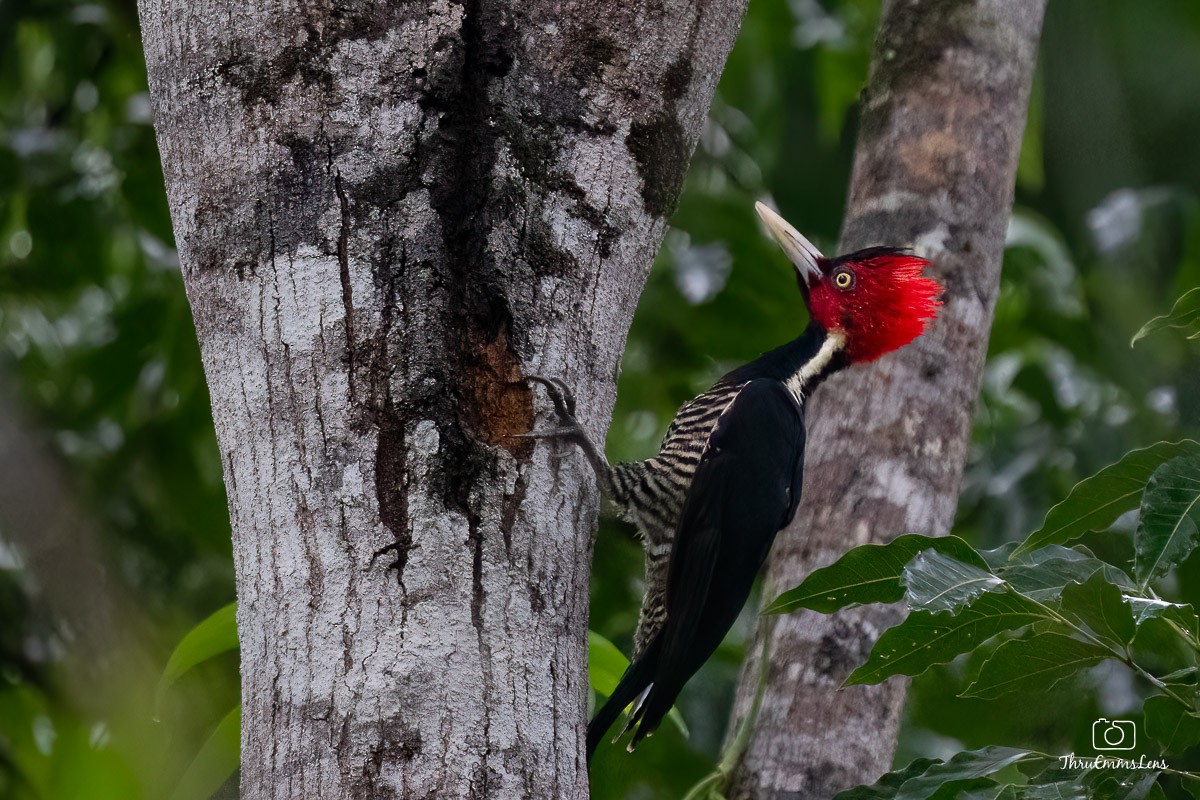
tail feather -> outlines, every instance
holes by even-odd
[[[652,683],[651,689],[631,719],[627,729],[637,726],[628,747],[631,753],[641,740],[653,734],[673,705],[679,693],[681,687],[673,684],[660,686]]]
[[[589,763],[600,742],[628,705],[636,700],[640,701],[639,708],[644,707],[646,690],[652,685],[659,658],[660,647],[658,637],[646,649],[642,656],[627,669],[613,693],[590,722],[587,733],[587,756]]]

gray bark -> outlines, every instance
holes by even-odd
[[[1045,0],[934,0],[893,0],[885,3],[867,88],[840,253],[875,244],[908,245],[935,263],[934,272],[946,285],[943,310],[929,334],[868,368],[849,369],[816,392],[811,402],[804,494],[797,518],[778,540],[770,560],[764,596],[768,600],[852,547],[909,532],[945,534],[953,521],[999,281],[1004,242]],[[838,688],[849,672],[864,660],[879,632],[899,620],[898,609],[872,607],[827,616],[805,612],[779,619],[771,634],[769,677],[756,729],[733,780],[731,797],[829,798],[845,787],[873,780],[890,766],[907,683],[897,678],[877,687]],[[746,713],[759,672],[756,646],[741,675],[734,724]]]
[[[519,379],[531,373],[562,377],[584,398],[580,421],[602,442],[628,326],[746,1],[490,0],[300,5],[274,0],[139,0],[152,98],[175,231],[211,394],[233,523],[243,675],[242,791],[245,797],[561,797],[587,794],[582,735],[585,719],[587,590],[596,499],[594,480],[583,460],[548,458],[551,449],[509,437],[535,427],[535,396]]]

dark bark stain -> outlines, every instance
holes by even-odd
[[[665,71],[660,86],[665,107],[663,111],[633,123],[626,139],[626,145],[635,160],[641,180],[641,192],[644,206],[648,213],[659,218],[668,217],[675,209],[690,161],[691,145],[678,119],[678,105],[690,88],[693,75],[691,52],[695,45],[693,40],[685,50]]]
[[[398,798],[406,796],[392,788],[388,782],[379,780],[385,765],[392,766],[412,761],[423,753],[425,744],[418,728],[406,726],[403,722],[394,719],[385,721],[377,730],[371,730],[369,736],[374,743],[369,750],[369,758],[362,765],[361,774],[354,778],[350,796],[364,800],[377,800],[381,798]],[[345,752],[347,748],[344,744],[338,748],[338,752]],[[343,740],[347,732],[348,723],[343,730]]]
[[[693,67],[691,61],[686,57],[680,57],[671,64],[664,75],[662,84],[664,98],[669,105],[673,107],[684,97],[689,89],[693,74]]]
[[[344,332],[346,340],[348,371],[350,376],[349,387],[351,403],[354,403],[354,376],[355,368],[354,351],[355,347],[353,295],[349,267],[349,238],[351,227],[351,219],[350,204],[342,183],[341,173],[334,169],[334,184],[339,203],[341,216],[338,234],[337,252],[344,313]]]
[[[850,671],[863,662],[869,653],[871,645],[868,637],[864,637],[861,625],[851,623],[835,617],[832,629],[824,634],[820,640],[813,658],[813,666],[818,673],[840,683]]]
[[[377,499],[379,504],[381,520],[391,533],[396,541],[375,553],[376,557],[394,551],[395,559],[387,568],[395,570],[399,586],[404,589],[404,572],[414,544],[408,506],[408,479],[404,461],[406,453],[404,422],[394,414],[381,415],[376,453],[375,474]]]
[[[641,192],[646,211],[655,217],[666,218],[674,211],[687,169],[689,161],[688,145],[683,129],[673,113],[659,113],[646,120],[634,122],[626,139],[626,144],[635,161],[642,181]]]
[[[574,80],[584,84],[602,78],[604,68],[618,60],[622,53],[620,46],[611,38],[603,34],[600,28],[589,21],[584,21],[575,29],[568,32],[567,37],[569,43],[565,50],[570,59],[568,71]]]
[[[303,32],[303,41],[285,46],[277,55],[265,61],[259,61],[245,53],[245,45],[236,48],[233,56],[218,66],[218,75],[239,91],[243,104],[249,108],[260,104],[273,105],[277,103],[288,84],[298,79],[304,88],[315,87],[328,92],[334,85],[334,76],[329,61],[341,41],[377,40],[421,11],[417,3],[371,3],[351,8],[336,6],[330,11],[317,7],[300,10],[290,22]]]

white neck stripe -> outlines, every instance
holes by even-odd
[[[833,331],[828,333],[817,353],[797,371],[787,378],[786,383],[787,388],[799,403],[804,403],[804,390],[807,383],[826,369],[834,357],[844,346],[846,338],[844,331]]]

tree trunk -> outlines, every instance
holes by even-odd
[[[746,0],[652,2],[525,0],[291,4],[276,0],[140,0],[140,8],[158,136],[178,246],[211,394],[233,525],[243,674],[242,790],[245,797],[555,797],[587,795],[582,736],[587,697],[585,631],[596,490],[583,459],[550,459],[551,448],[510,437],[534,428],[538,398],[520,379],[530,373],[565,378],[582,398],[581,422],[601,442],[614,399],[614,378],[638,295],[676,197]]]
[[[852,547],[909,532],[946,534],[953,521],[994,306],[1043,9],[1045,0],[934,0],[885,1],[864,106],[840,253],[876,244],[907,244],[932,261],[946,288],[943,309],[930,334],[869,368],[850,370],[829,381],[812,399],[804,494],[798,516],[777,542],[770,560],[764,596],[768,600]],[[900,620],[898,609],[872,607],[826,616],[804,611],[778,620],[771,633],[769,678],[754,735],[735,775],[731,797],[828,798],[850,785],[871,781],[890,767],[907,682],[895,678],[881,686],[838,689],[847,674],[864,660],[880,631]],[[742,671],[733,724],[745,715],[759,675],[758,647]]]

